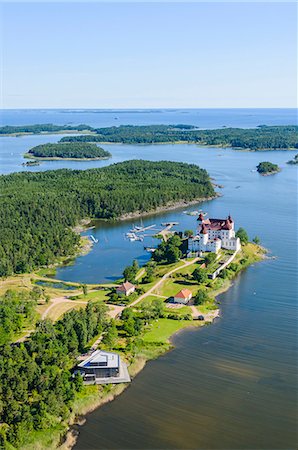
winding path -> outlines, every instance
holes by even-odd
[[[175,268],[168,272],[154,285],[145,293],[143,294],[137,299],[130,304],[129,307],[135,306],[137,304],[152,293],[155,289],[162,285],[162,284],[170,275],[179,270],[182,268],[186,267],[193,264],[199,260],[199,256],[195,258],[190,261],[181,260],[184,264],[184,266],[180,266]]]

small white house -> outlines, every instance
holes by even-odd
[[[126,281],[116,288],[116,292],[119,296],[120,295],[128,296],[134,292],[135,292],[136,286],[131,283],[127,281]]]
[[[191,300],[192,296],[192,292],[189,290],[185,288],[186,289],[183,289],[174,296],[173,299],[175,303],[186,304]]]

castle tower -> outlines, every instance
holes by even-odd
[[[204,246],[207,244],[208,240],[208,231],[206,227],[202,224],[200,232],[201,242]]]

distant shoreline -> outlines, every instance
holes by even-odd
[[[73,158],[53,157],[37,157],[30,153],[25,153],[23,156],[28,159],[33,159],[39,161],[90,161],[103,160],[107,160],[111,158],[111,156],[100,157],[94,158]]]

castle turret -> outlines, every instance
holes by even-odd
[[[230,214],[229,213],[228,219],[226,220],[228,220],[230,225],[231,225],[231,229],[234,230],[234,222]]]
[[[201,212],[198,217],[197,221],[200,223],[202,223],[204,220],[204,215],[201,213],[203,212]]]
[[[206,245],[208,241],[208,231],[205,225],[203,223],[201,227],[200,233],[202,244]]]

